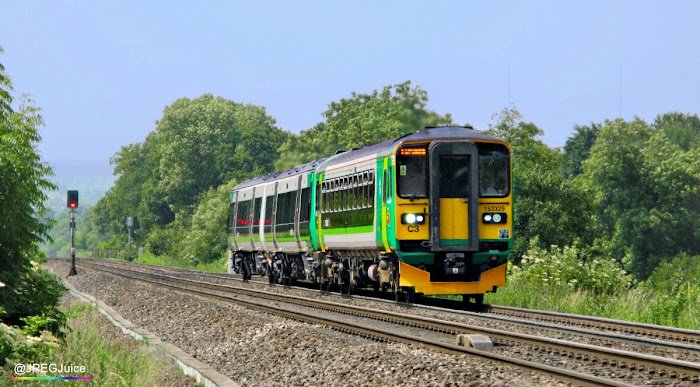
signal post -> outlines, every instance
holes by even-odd
[[[78,190],[67,190],[67,207],[71,209],[69,210],[70,216],[70,225],[71,247],[70,253],[71,257],[71,267],[68,276],[77,275],[77,272],[75,262],[76,257],[75,256],[74,238],[75,232],[75,217],[76,209],[78,206]]]

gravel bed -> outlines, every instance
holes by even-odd
[[[310,298],[343,303],[351,305],[426,317],[430,317],[472,325],[548,337],[635,352],[694,362],[700,362],[700,357],[697,352],[678,349],[672,349],[644,344],[635,344],[604,338],[599,339],[581,336],[561,331],[547,330],[522,326],[507,322],[498,322],[490,318],[481,318],[464,314],[436,311],[438,310],[412,307],[390,303],[356,298],[342,297],[336,294],[322,294],[318,292],[286,288],[281,285],[272,285],[224,279],[218,279],[192,273],[186,273],[179,270],[142,265],[137,267],[148,267],[155,271],[166,273],[170,275],[213,283],[243,287]],[[253,276],[255,281],[257,276]]]
[[[378,343],[335,332],[322,326],[302,323],[244,308],[234,304],[225,303],[120,278],[81,267],[78,276],[66,278],[73,286],[102,300],[132,322],[152,332],[243,385],[411,385],[430,386],[445,385],[468,386],[555,385],[566,385],[550,377],[515,367],[473,357],[449,355],[409,345]],[[59,273],[68,273],[68,264],[51,260],[47,265]]]

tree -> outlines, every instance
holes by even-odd
[[[628,269],[641,279],[646,279],[658,265],[684,251],[691,255],[700,254],[700,157],[700,148],[685,146],[697,140],[685,124],[697,120],[697,117],[683,117],[673,114],[658,117],[655,127],[638,118],[628,123],[620,119],[605,122],[591,151],[589,159],[583,163],[584,177],[594,191],[597,202],[597,222],[601,233],[610,240],[605,244],[607,253],[625,262]]]
[[[160,151],[158,188],[173,211],[177,213],[185,207],[195,204],[199,194],[216,187],[233,178],[243,178],[270,172],[277,157],[277,148],[286,138],[287,134],[274,126],[275,120],[266,114],[264,108],[251,105],[243,105],[221,98],[215,98],[210,94],[206,94],[201,97],[193,100],[182,98],[165,108],[163,117],[158,123],[156,129]]]
[[[653,126],[658,129],[664,132],[670,141],[684,151],[689,151],[694,148],[700,148],[700,117],[696,114],[694,115],[677,112],[671,112],[657,116],[654,122]]]
[[[5,310],[4,320],[16,321],[21,317],[40,313],[46,309],[55,307],[59,296],[57,282],[45,280],[45,274],[34,269],[31,261],[39,257],[38,245],[42,241],[49,238],[48,231],[52,223],[42,218],[47,212],[44,203],[47,197],[42,190],[57,189],[47,178],[53,174],[51,168],[42,161],[35,147],[40,140],[38,128],[44,124],[38,110],[27,96],[23,96],[18,111],[12,109],[12,82],[0,63],[0,202],[3,206],[0,214],[0,282],[6,285],[0,289],[0,308]]]
[[[209,191],[233,179],[242,180],[246,178],[271,172],[278,155],[279,144],[284,143],[289,134],[275,127],[275,120],[267,115],[264,108],[252,105],[245,105],[208,94],[195,99],[180,98],[164,109],[163,116],[156,124],[156,129],[147,136],[144,142],[124,146],[110,160],[118,177],[115,184],[96,205],[94,217],[102,232],[112,236],[111,243],[124,245],[126,238],[125,221],[128,216],[136,217],[140,227],[134,230],[134,238],[138,244],[147,244],[154,253],[178,256],[182,253],[177,247],[191,223],[191,217],[202,197]]]

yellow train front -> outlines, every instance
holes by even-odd
[[[425,129],[394,142],[393,152],[385,158],[385,173],[377,174],[382,181],[379,187],[386,198],[382,204],[382,228],[387,231],[383,238],[385,263],[373,269],[376,274],[389,266],[393,288],[411,298],[413,294],[436,295],[462,295],[465,301],[483,302],[483,295],[505,285],[507,258],[513,243],[512,226],[511,149],[505,142],[469,128],[440,127]],[[378,274],[374,275],[375,279],[381,280]]]
[[[349,287],[366,286],[394,290],[398,298],[410,301],[415,294],[434,295],[462,295],[465,301],[483,302],[483,295],[505,285],[507,260],[512,244],[511,150],[504,141],[467,127],[438,127],[425,129],[400,138],[331,157],[318,167],[315,174],[315,196],[316,222],[311,227],[311,240],[319,253],[316,273],[311,275],[315,281]]]

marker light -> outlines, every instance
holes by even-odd
[[[482,215],[482,219],[483,223],[494,223],[503,224],[507,222],[507,215],[504,213],[485,213]]]
[[[401,217],[401,223],[404,224],[424,224],[425,222],[425,214],[423,214],[404,213]]]

